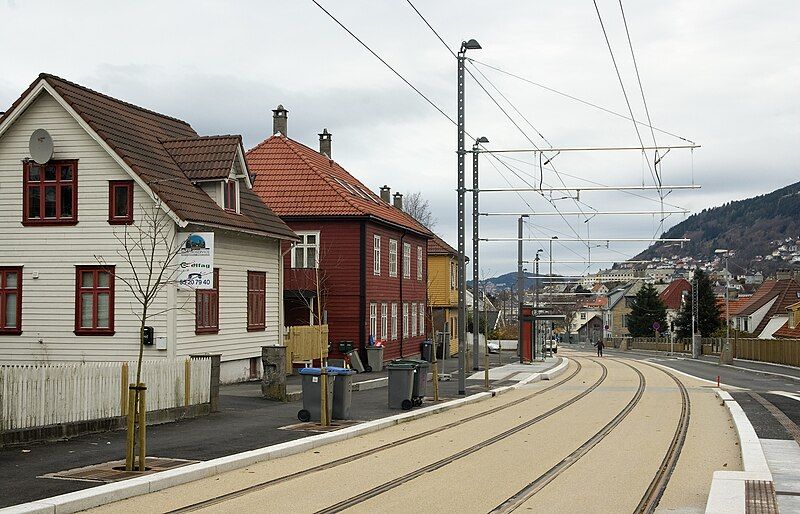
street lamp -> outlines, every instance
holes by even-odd
[[[458,294],[458,354],[459,368],[458,391],[460,395],[465,395],[466,355],[466,287],[465,242],[465,146],[465,115],[464,111],[465,95],[465,67],[466,51],[480,49],[480,44],[473,39],[462,42],[457,57],[457,171],[458,249]]]
[[[731,352],[730,339],[730,327],[729,304],[729,275],[728,264],[729,250],[725,249],[716,249],[715,254],[724,256],[725,262],[726,281],[725,288],[726,323],[726,338],[724,350],[720,354],[720,364],[730,364],[733,360],[733,356]]]
[[[479,309],[478,304],[479,284],[479,182],[479,153],[480,145],[489,143],[489,139],[484,136],[480,136],[475,141],[472,147],[473,161],[473,187],[472,196],[473,202],[472,225],[473,230],[472,241],[472,258],[473,280],[472,292],[473,298],[472,312],[473,328],[472,332],[473,336],[473,370],[479,370]]]
[[[533,347],[531,354],[533,359],[535,360],[538,341],[538,322],[539,294],[539,269],[540,253],[543,253],[543,249],[537,249],[535,256],[534,290],[535,294],[534,307],[532,311],[533,317]]]

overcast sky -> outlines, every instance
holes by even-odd
[[[333,133],[333,158],[374,190],[384,184],[405,193],[421,190],[439,220],[436,231],[456,246],[455,126],[418,96],[308,0],[233,2],[116,2],[7,0],[0,8],[0,108],[4,111],[42,70],[136,104],[186,120],[201,134],[240,133],[249,149],[272,133],[271,111],[279,102],[289,109],[289,136],[314,148],[323,127]],[[675,1],[623,3],[653,125],[703,145],[697,151],[673,150],[662,161],[663,184],[702,184],[701,190],[673,191],[665,202],[692,211],[767,192],[800,180],[800,1]],[[453,50],[465,39],[476,38],[484,48],[468,53],[475,59],[618,112],[628,113],[592,0],[418,2],[414,3]],[[486,80],[478,76],[524,131],[516,129],[471,78],[467,83],[467,131],[490,138],[489,148],[530,148],[529,136],[538,147],[633,146],[640,144],[632,123],[479,65],[477,66],[515,107],[510,107]],[[404,0],[319,1],[450,116],[454,117],[456,61]],[[554,186],[596,183],[622,185],[654,184],[640,151],[622,152],[562,153],[553,161],[560,178],[547,168],[541,178],[532,154],[513,154],[503,160],[513,171],[489,157],[481,157],[481,187],[525,186],[522,180]],[[659,229],[659,216],[596,216],[586,223],[580,216],[538,216],[531,219],[525,234],[534,237],[651,238]],[[597,1],[637,120],[646,119],[617,0]],[[578,211],[567,193],[553,193],[550,202],[537,193],[484,193],[481,211]],[[656,191],[636,194],[582,192],[580,210],[660,210]],[[481,253],[482,276],[491,276],[517,269],[515,243],[485,243]],[[592,259],[624,259],[647,247],[647,243],[611,243],[609,248],[592,248]],[[515,218],[482,218],[481,232],[484,237],[516,237]],[[554,260],[586,260],[587,245],[563,242],[554,245]],[[587,270],[584,264],[555,263],[554,272],[570,275]],[[686,144],[680,140],[656,131],[658,144]],[[527,257],[541,247],[548,253],[547,243],[525,243]],[[644,144],[652,144],[650,130],[640,127]],[[665,220],[665,228],[684,219],[677,214]]]

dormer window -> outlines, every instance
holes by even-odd
[[[225,210],[234,213],[239,213],[238,204],[238,180],[233,179],[223,183],[223,206]]]

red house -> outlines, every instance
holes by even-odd
[[[332,354],[337,354],[338,342],[349,341],[362,350],[371,339],[385,341],[385,360],[418,354],[426,333],[427,242],[434,235],[402,210],[402,194],[396,193],[391,204],[389,187],[383,186],[379,197],[331,158],[331,134],[325,130],[320,135],[319,152],[287,137],[287,110],[280,106],[274,110],[273,135],[246,153],[246,160],[255,177],[253,190],[300,236],[301,241],[292,248],[289,243],[283,245],[284,265],[285,325],[309,325],[321,313],[322,320],[328,323]]]

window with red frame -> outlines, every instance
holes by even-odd
[[[77,224],[77,160],[62,160],[60,161],[51,161],[43,165],[30,161],[24,163],[23,170],[23,225],[46,225]]]
[[[109,224],[129,224],[133,223],[133,181],[127,180],[109,181]]]
[[[247,329],[250,331],[261,330],[265,330],[266,294],[266,272],[248,271],[248,314]]]
[[[21,310],[22,288],[22,267],[2,267],[0,270],[0,334],[21,334]]]
[[[224,209],[232,212],[236,212],[237,198],[237,180],[230,180],[224,184]]]
[[[219,329],[219,269],[214,267],[213,274],[213,289],[199,289],[195,291],[196,297],[196,328],[195,332],[198,334],[209,333],[218,333]]]
[[[114,335],[114,266],[76,266],[76,290],[75,335]]]

